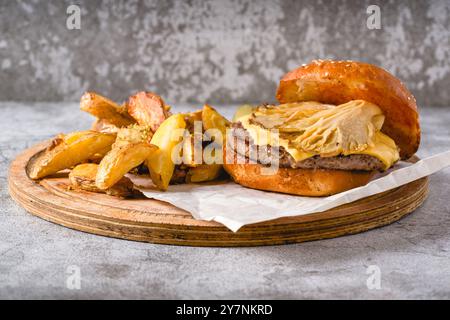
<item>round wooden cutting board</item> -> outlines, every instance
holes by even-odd
[[[428,189],[428,178],[423,178],[393,190],[354,202],[325,212],[286,218],[245,226],[235,233],[216,222],[199,221],[192,218],[191,214],[170,204],[146,198],[125,200],[106,195],[80,191],[69,191],[67,174],[63,173],[44,179],[38,183],[28,178],[25,171],[26,166],[30,158],[45,147],[40,144],[25,151],[12,162],[9,174],[9,189],[11,196],[29,212],[44,219],[73,229],[101,235],[132,240],[164,244],[199,246],[250,246],[284,244],[329,238],[356,233],[389,224],[400,219],[420,206],[426,198]]]

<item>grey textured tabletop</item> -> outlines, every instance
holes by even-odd
[[[360,234],[332,239],[291,245],[249,248],[201,248],[158,245],[107,238],[71,230],[42,220],[29,214],[9,197],[7,187],[7,174],[9,162],[24,149],[59,132],[68,132],[87,128],[93,119],[79,111],[76,103],[14,103],[2,102],[0,106],[0,240],[0,298],[99,298],[125,298],[170,299],[174,298],[233,299],[254,298],[258,299],[339,298],[361,299],[418,298],[450,298],[450,169],[443,170],[430,178],[430,194],[423,206],[407,217],[391,225]],[[450,149],[450,108],[421,108],[422,142],[418,155],[424,157]],[[79,289],[70,285],[73,267],[80,271],[81,285]],[[374,270],[380,271],[380,289],[368,286],[374,274]],[[223,106],[220,111],[230,116],[235,108]],[[175,111],[190,109],[187,104]]]

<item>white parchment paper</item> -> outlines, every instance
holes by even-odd
[[[216,182],[212,184],[186,184],[170,186],[168,192],[163,192],[153,189],[140,188],[146,197],[156,199],[170,203],[191,213],[195,219],[219,222],[235,232],[244,225],[276,219],[282,217],[304,215],[320,212],[382,192],[392,189],[429,175],[450,165],[450,150],[419,161],[414,164],[402,162],[387,172],[375,178],[367,185],[331,196],[319,198],[295,196],[262,191],[245,188],[232,182]]]

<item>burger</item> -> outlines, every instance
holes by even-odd
[[[224,145],[224,167],[236,183],[250,188],[306,196],[327,196],[367,184],[375,173],[384,171],[394,166],[396,162],[410,158],[417,151],[420,141],[419,116],[415,99],[401,81],[383,69],[370,64],[351,61],[315,60],[286,74],[280,81],[276,95],[279,105],[263,105],[251,108],[244,107],[238,111],[233,120],[231,132]],[[270,163],[277,163],[277,170],[265,172]]]

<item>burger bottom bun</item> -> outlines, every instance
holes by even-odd
[[[255,189],[305,196],[326,196],[338,193],[367,184],[376,172],[374,171],[353,171],[339,170],[317,169],[305,169],[279,168],[275,174],[271,175],[265,175],[261,174],[262,165],[258,164],[224,164],[225,169],[233,179],[237,183],[243,186]]]
[[[279,168],[269,175],[266,168],[259,164],[251,164],[247,163],[243,164],[231,163],[224,157],[224,168],[235,182],[243,186],[255,189],[296,195],[305,196],[326,196],[338,193],[367,184],[377,171],[359,171],[341,170],[319,169]]]

